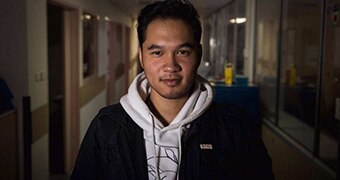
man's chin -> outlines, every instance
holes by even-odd
[[[171,100],[176,100],[180,99],[185,98],[188,96],[188,93],[178,92],[167,92],[169,93],[164,93],[160,94],[163,98]]]

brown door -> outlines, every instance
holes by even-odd
[[[79,14],[76,9],[65,6],[57,1],[50,1],[48,4],[48,56],[49,82],[49,156],[50,172],[53,174],[63,174],[69,172],[74,164],[79,147],[79,64],[78,51],[79,47],[78,40],[78,28]]]
[[[106,59],[107,63],[107,72],[106,79],[107,97],[107,104],[113,104],[115,101],[115,75],[115,51],[116,51],[115,47],[116,33],[115,28],[115,24],[112,22],[108,22],[110,21],[106,22],[106,39],[107,44],[106,45],[107,49],[106,53],[107,53]]]
[[[50,169],[51,173],[64,173],[64,143],[63,141],[64,137],[63,129],[64,123],[64,106],[65,94],[64,90],[65,86],[64,77],[65,72],[64,57],[63,27],[63,9],[57,6],[49,4],[48,7],[48,52],[49,82],[49,148],[49,155]]]

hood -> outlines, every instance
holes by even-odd
[[[178,179],[178,172],[181,161],[181,138],[184,131],[188,128],[191,122],[204,113],[211,103],[213,97],[212,88],[206,80],[199,76],[195,80],[193,92],[173,121],[168,126],[164,126],[150,110],[145,102],[150,93],[150,87],[147,81],[145,74],[142,73],[137,75],[130,86],[127,94],[120,99],[120,102],[125,110],[136,124],[143,129],[147,159],[149,179],[164,179],[165,176],[168,179]]]
[[[194,85],[194,89],[192,94],[187,101],[181,110],[172,122],[168,126],[164,127],[160,120],[155,117],[146,104],[146,100],[150,93],[150,87],[145,76],[144,71],[135,77],[129,88],[128,93],[121,98],[120,101],[124,109],[130,116],[136,124],[151,135],[152,127],[153,127],[162,134],[162,132],[170,131],[176,129],[189,123],[204,113],[211,103],[212,102],[213,94],[212,89],[208,81],[198,75],[195,81]],[[154,123],[152,120],[153,117]]]

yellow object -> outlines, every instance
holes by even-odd
[[[230,63],[228,63],[224,68],[225,80],[225,84],[228,85],[232,85],[233,79],[233,65]]]
[[[288,79],[288,83],[291,87],[292,86],[296,85],[297,76],[296,73],[296,69],[293,63],[290,68],[288,74],[289,72],[288,77],[289,77]]]

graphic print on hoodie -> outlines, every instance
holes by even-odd
[[[212,88],[207,81],[198,75],[194,84],[194,89],[191,95],[175,118],[168,126],[164,126],[156,116],[155,117],[148,107],[145,102],[150,93],[150,86],[149,86],[144,72],[143,72],[136,76],[130,86],[127,94],[120,99],[120,102],[125,110],[137,125],[143,129],[147,159],[149,179],[160,179],[173,180],[178,178],[178,171],[181,161],[181,138],[185,130],[189,128],[191,122],[204,113],[211,103],[213,96]]]

